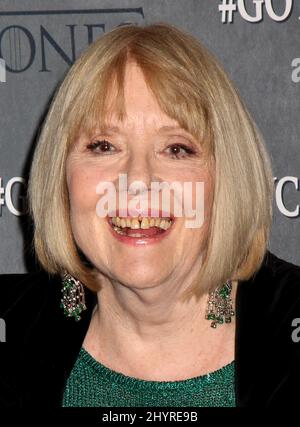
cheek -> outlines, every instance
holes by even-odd
[[[83,167],[76,166],[78,167],[69,167],[67,174],[67,184],[68,188],[71,211],[78,213],[94,210],[92,211],[96,212],[96,206],[99,196],[96,192],[96,189],[99,182],[103,180],[101,173],[94,171],[91,167],[90,169]]]
[[[192,182],[192,186],[193,190],[192,195],[193,202],[192,202],[194,209],[198,205],[202,209],[204,209],[204,217],[206,221],[210,219],[210,215],[211,213],[214,196],[214,178],[211,173],[207,171],[196,177],[195,176],[191,177],[190,181]],[[204,183],[203,193],[196,190],[196,183]]]

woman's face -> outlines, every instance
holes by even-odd
[[[181,287],[193,280],[198,272],[201,264],[201,256],[204,252],[210,220],[213,197],[214,172],[206,154],[194,138],[161,110],[155,98],[147,86],[140,68],[134,63],[128,63],[126,67],[124,91],[126,115],[122,122],[117,120],[113,110],[108,119],[108,129],[96,130],[90,139],[83,132],[78,136],[67,158],[67,181],[70,203],[72,228],[76,243],[98,271],[113,280],[133,288],[143,288],[163,285],[167,283]],[[151,182],[180,183],[183,189],[184,183],[190,183],[193,190],[188,197],[196,208],[196,182],[204,182],[204,222],[195,228],[187,227],[186,216],[176,217],[159,225],[157,218],[138,221],[139,210],[130,217],[129,212],[118,215],[121,219],[98,216],[96,208],[101,196],[96,191],[98,183],[109,182],[115,185],[117,198],[116,207],[119,207],[118,198],[120,194],[127,196],[128,202],[137,196],[119,187],[119,174],[126,174],[128,188],[135,181],[142,181],[146,188],[142,195],[148,202],[148,207],[151,208]],[[171,209],[169,214],[159,213],[160,217],[171,217],[174,212],[174,192],[171,191]],[[184,196],[181,205],[184,214]],[[162,210],[162,205],[156,207]]]

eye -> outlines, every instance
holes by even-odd
[[[169,146],[168,146],[166,150],[169,150],[171,157],[179,159],[188,157],[192,156],[196,154],[195,150],[183,144],[173,144]]]
[[[93,152],[103,154],[111,154],[116,151],[116,149],[109,141],[105,140],[96,140],[98,141],[91,142],[91,143],[87,145],[87,149]]]

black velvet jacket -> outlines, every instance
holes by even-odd
[[[61,407],[65,384],[76,359],[87,331],[92,311],[96,301],[95,295],[87,289],[86,294],[88,309],[84,312],[81,320],[77,322],[72,318],[65,317],[60,307],[61,283],[59,276],[50,276],[44,272],[23,274],[0,275],[0,317],[6,321],[6,342],[0,343],[0,407]],[[237,292],[236,313],[235,368],[237,407],[274,407],[298,405],[300,400],[300,344],[295,337],[300,336],[292,325],[293,320],[298,318],[300,323],[300,267],[290,264],[267,251],[262,267],[250,280],[239,283]]]

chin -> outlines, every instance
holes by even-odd
[[[146,270],[141,271],[133,269],[129,269],[123,274],[119,273],[116,277],[119,277],[119,282],[130,288],[134,288],[141,289],[150,288],[163,282],[165,278],[161,275],[158,275],[156,270],[151,269],[151,271],[144,271]]]

